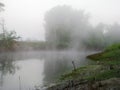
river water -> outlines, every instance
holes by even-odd
[[[67,72],[73,70],[72,60],[73,61],[74,61],[76,67],[84,65],[89,63],[89,61],[84,57],[89,53],[81,52],[68,52],[70,51],[64,52],[60,51],[60,52],[49,51],[47,52],[33,51],[31,52],[17,52],[1,53],[0,56],[0,90],[34,90],[39,87],[40,88],[42,88],[44,85],[49,84],[53,81],[59,78],[62,73],[63,75],[63,72]]]

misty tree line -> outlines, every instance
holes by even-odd
[[[0,20],[0,51],[13,50],[14,49],[16,42],[17,44],[16,40],[20,38],[17,36],[15,31],[8,31],[5,26],[4,20]],[[3,11],[4,9],[4,4],[2,3],[0,3],[0,11]]]
[[[49,11],[46,13],[45,18],[45,22],[46,36],[47,46],[48,48],[57,49],[76,49],[78,50],[83,48],[92,49],[100,50],[103,49],[108,46],[114,43],[119,43],[120,41],[120,35],[119,37],[120,29],[120,25],[116,23],[112,25],[108,25],[101,23],[100,23],[96,26],[92,26],[92,25],[89,20],[90,19],[89,14],[86,13],[82,10],[76,10],[70,7],[71,6],[67,6],[63,5],[65,6],[57,6],[53,8]]]
[[[42,46],[40,43],[36,47],[33,43],[32,47],[34,47],[38,49],[40,44],[40,49],[41,48],[44,49],[48,48],[49,49],[74,49],[78,50],[83,49],[94,49],[99,50],[103,49],[108,46],[115,43],[119,43],[120,42],[120,38],[119,34],[120,30],[120,25],[117,23],[116,23],[112,25],[107,25],[103,23],[99,23],[98,25],[94,26],[90,23],[90,19],[89,14],[88,14],[83,10],[78,10],[74,9],[69,6],[65,6],[57,6],[48,11],[45,16],[45,22],[46,38],[46,42],[42,43]],[[16,33],[15,31],[9,31],[5,28],[5,24],[4,21],[0,20],[0,51],[9,50],[13,50],[17,45],[17,41],[19,38]],[[4,4],[0,3],[0,11],[3,11],[4,9]],[[27,45],[28,48],[28,44],[24,43],[26,44],[23,46]]]

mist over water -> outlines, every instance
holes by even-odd
[[[89,13],[89,7],[86,8],[87,10],[80,8],[75,8],[75,6],[72,6],[72,0],[68,0],[70,1],[69,5],[64,2],[60,4],[49,5],[49,2],[44,2],[45,6],[44,8],[39,7],[42,0],[35,1],[29,0],[30,1],[25,0],[22,4],[19,0],[20,5],[15,1],[10,0],[13,3],[5,9],[9,11],[8,7],[12,10],[14,10],[18,13],[12,12],[11,13],[15,14],[5,19],[11,19],[7,21],[7,25],[11,21],[12,24],[9,25],[15,24],[15,30],[11,31],[9,28],[7,29],[5,21],[0,19],[0,90],[35,90],[39,87],[41,89],[47,85],[50,85],[60,78],[61,75],[65,73],[72,72],[74,69],[74,64],[76,68],[84,66],[93,62],[86,58],[86,56],[94,53],[104,51],[108,47],[112,45],[120,42],[120,34],[119,36],[120,30],[119,17],[117,17],[116,24],[115,22],[109,23],[100,22],[96,18],[95,22],[99,22],[100,23],[95,24],[91,22],[92,13]],[[100,8],[103,8],[102,5],[105,4],[102,0],[102,3],[96,3],[96,5],[90,5],[93,9],[100,13],[98,17],[108,16],[111,14],[101,15],[104,14],[99,12],[102,10],[96,10],[98,4],[101,4]],[[0,3],[0,10],[3,10],[5,8],[4,3]],[[117,12],[119,8],[115,7],[117,4],[113,5],[112,2],[112,9],[113,7]],[[107,12],[109,7],[108,3],[107,3],[104,8],[105,8]],[[120,16],[118,12],[117,15],[110,17],[112,21],[112,19],[116,18],[115,16],[119,16]],[[30,34],[31,40],[26,40],[25,37],[29,37]],[[10,1],[5,4],[9,5]],[[77,3],[73,3],[79,6],[83,4],[78,5]],[[43,10],[41,14],[39,10]],[[84,6],[89,6],[89,3]],[[14,9],[14,2],[16,7]],[[88,2],[94,2],[94,0]],[[47,4],[49,8],[46,8]],[[114,15],[113,12],[109,12]],[[17,35],[21,33],[21,36]],[[42,39],[44,41],[38,41]],[[103,20],[107,18],[104,17]],[[25,13],[24,11],[25,8]]]
[[[0,68],[1,66],[0,73],[0,89],[3,90],[19,90],[20,86],[23,90],[35,89],[35,87],[40,87],[44,86],[44,85],[49,83],[49,84],[58,78],[62,74],[65,72],[69,72],[73,70],[73,68],[72,61],[74,60],[76,67],[82,66],[88,64],[89,62],[85,57],[89,52],[88,53],[82,52],[70,52],[66,51],[56,52],[42,52],[38,51],[34,52],[30,51],[32,52],[28,52],[6,53],[1,54],[0,59],[1,57],[0,64]],[[19,78],[20,76],[20,80],[19,82]],[[18,85],[20,84],[21,86]]]

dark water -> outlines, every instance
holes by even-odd
[[[44,52],[35,51],[33,52],[25,52],[7,53],[1,53],[0,56],[0,90],[35,90],[36,87],[41,87],[45,85],[43,84],[48,84],[50,83],[59,77],[63,72],[67,72],[72,70],[73,68],[72,62],[73,60],[76,66],[76,67],[84,65],[88,63],[88,60],[84,57],[89,53],[81,52],[68,52],[70,51],[64,52]]]

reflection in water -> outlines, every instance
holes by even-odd
[[[35,90],[35,86],[38,85],[42,85],[43,81],[42,83],[44,77],[43,74],[43,70],[44,70],[43,68],[44,62],[40,57],[39,59],[40,56],[39,53],[35,52],[35,53],[30,52],[32,53],[26,52],[22,53],[18,52],[20,53],[1,53],[0,56],[0,90],[19,90],[21,87],[21,90]],[[39,57],[35,57],[38,56],[39,56]]]
[[[75,63],[75,66],[78,67],[83,65],[88,64],[88,61],[85,57],[86,54],[83,52],[84,53],[76,52],[61,52],[57,53],[51,54],[46,57],[45,58],[44,70],[45,78],[44,77],[45,84],[48,83],[49,83],[60,77],[60,75],[66,72],[68,72],[72,70],[73,70],[73,66],[72,61],[76,62]]]
[[[10,74],[14,74],[16,70],[17,69],[19,68],[15,65],[14,61],[15,61],[12,55],[6,54],[1,54],[0,59],[0,86],[4,85],[3,84],[4,78],[5,75]]]
[[[65,72],[67,72],[73,70],[72,60],[73,62],[74,60],[76,67],[87,64],[89,62],[85,59],[86,53],[82,52],[61,52],[63,51],[56,52],[52,51],[54,52],[49,51],[49,52],[38,52],[33,51],[35,52],[24,52],[10,53],[6,53],[0,54],[0,90],[19,90],[19,76],[21,80],[21,89],[24,90],[35,90],[35,88],[34,86],[38,85],[42,85],[48,83],[55,80],[56,79],[62,74]]]

